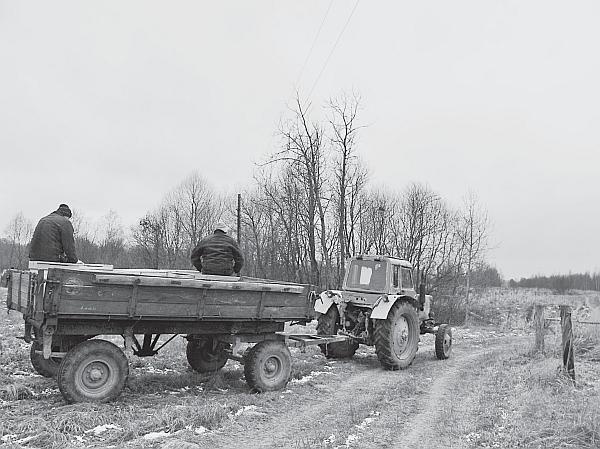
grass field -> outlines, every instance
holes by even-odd
[[[222,371],[212,375],[199,375],[190,370],[185,359],[185,340],[177,338],[154,358],[130,358],[130,376],[122,396],[110,404],[65,404],[54,380],[36,375],[29,363],[29,345],[17,338],[24,330],[19,313],[0,313],[0,443],[7,448],[69,448],[81,447],[148,448],[281,447],[304,448],[327,447],[405,447],[473,448],[477,447],[600,448],[600,337],[591,329],[584,333],[578,326],[576,362],[577,385],[566,380],[559,368],[559,335],[550,327],[546,354],[531,354],[532,338],[525,317],[513,326],[505,323],[498,326],[455,329],[454,355],[447,361],[435,360],[432,336],[423,336],[420,349],[413,364],[406,371],[392,372],[381,370],[373,348],[361,347],[352,360],[327,360],[315,347],[303,352],[293,349],[292,380],[284,391],[261,394],[252,394],[244,381],[243,366],[230,360]],[[524,290],[513,296],[524,312],[530,299]],[[497,294],[489,291],[487,298],[497,298]],[[0,298],[7,292],[0,288]]]

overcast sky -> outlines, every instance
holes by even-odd
[[[362,97],[360,152],[369,168],[372,183],[399,191],[412,181],[426,183],[456,207],[469,189],[477,193],[494,223],[492,261],[506,277],[600,270],[600,1],[359,1],[240,1],[236,2],[70,1],[0,1],[0,232],[20,210],[34,222],[64,201],[93,221],[114,209],[128,226],[157,205],[163,195],[196,169],[216,190],[234,193],[251,184],[255,163],[277,148],[276,127],[296,89],[318,109],[327,98],[355,89]]]

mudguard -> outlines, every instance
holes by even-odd
[[[314,309],[317,312],[324,314],[328,311],[332,304],[341,301],[342,297],[342,292],[337,290],[328,290],[321,293],[318,298],[315,302]]]
[[[414,305],[414,299],[408,296],[400,295],[382,295],[375,303],[372,312],[370,316],[371,319],[379,319],[383,320],[387,318],[389,312],[392,307],[399,299],[406,300]]]

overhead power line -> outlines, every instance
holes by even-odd
[[[340,41],[354,14],[360,1],[361,0],[356,0],[355,4],[347,19],[332,48],[315,81],[311,89],[307,98],[308,102],[317,85],[328,64]]]
[[[320,25],[313,39],[311,46],[301,69],[297,78],[296,84],[297,88],[300,84],[302,76],[310,58],[323,28],[325,22],[331,9],[332,3],[333,5],[333,0],[330,0],[328,7],[324,15]]]

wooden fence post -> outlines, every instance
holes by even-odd
[[[571,308],[568,306],[562,306],[561,304],[560,309],[562,336],[563,364],[566,373],[575,383],[574,351],[573,350],[573,333],[571,315]]]
[[[535,345],[534,350],[544,352],[545,346],[545,338],[544,340],[545,332],[545,327],[544,306],[537,304],[534,307],[534,314],[535,340]]]

